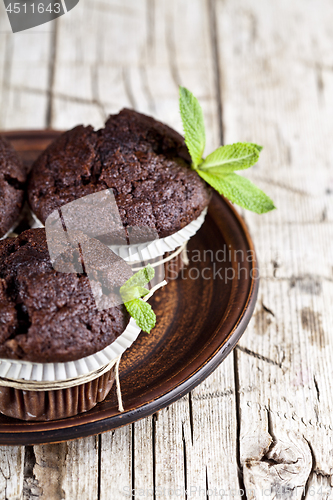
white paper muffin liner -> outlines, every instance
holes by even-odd
[[[162,256],[167,252],[171,252],[182,245],[195,235],[202,225],[205,219],[208,208],[206,207],[201,213],[199,217],[177,232],[164,238],[159,239],[141,244],[123,245],[112,245],[108,247],[117,255],[127,262],[132,263],[136,263],[150,260]],[[36,216],[33,212],[31,212],[34,220],[33,228],[39,228],[44,227],[40,220]]]
[[[145,261],[159,257],[163,255],[167,252],[171,252],[182,245],[195,235],[202,225],[205,219],[207,212],[207,206],[202,212],[199,217],[177,232],[164,238],[141,244],[137,244],[117,246],[115,245],[109,246],[116,254],[126,261],[130,263]]]
[[[33,219],[33,224],[31,226],[32,229],[39,228],[43,228],[45,227],[42,223],[32,211],[31,210],[31,215]]]
[[[5,239],[12,234],[20,223],[22,219],[22,212],[15,222],[7,232],[1,237],[0,236],[0,241]]]
[[[18,224],[19,223],[15,223],[1,238],[0,236],[0,241],[5,239],[12,233],[13,233]]]
[[[141,330],[132,317],[129,323],[123,333],[111,344],[102,350],[84,358],[74,361],[54,363],[38,363],[21,360],[0,359],[0,387],[1,385],[1,378],[17,381],[27,381],[44,383],[61,382],[69,381],[75,379],[87,378],[91,374],[98,374],[99,377],[103,372],[103,369],[122,355],[128,347],[130,347],[137,338]]]
[[[30,226],[33,227],[44,227],[41,223],[31,211],[27,202],[25,202],[18,217],[14,223],[8,231],[1,237],[0,236],[0,241],[4,239],[5,239],[12,234],[15,236],[15,230],[24,218],[28,217],[30,223],[32,218],[34,223]],[[35,225],[37,220],[40,225]]]

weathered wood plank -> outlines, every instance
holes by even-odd
[[[57,444],[35,446],[33,447],[27,447],[27,457],[26,461],[24,497],[27,500],[35,498],[49,498],[53,500],[70,500],[75,499],[90,500],[94,500],[98,498],[98,436]]]
[[[0,119],[0,129],[42,128],[46,126],[49,98],[48,91],[50,74],[52,67],[52,47],[54,24],[49,23],[41,27],[37,27],[25,32],[13,34],[10,28],[3,2],[0,5],[0,39],[1,51],[0,62],[0,104],[1,108]]]
[[[132,481],[132,459],[133,447],[132,449],[133,440],[132,435],[134,426],[130,425],[101,435],[100,466],[100,475],[99,479],[100,487],[100,500],[107,500],[110,498],[131,498],[131,493],[133,488]]]
[[[155,415],[154,420],[155,425],[153,429],[154,435],[155,461],[155,483],[157,498],[174,495],[183,500],[186,498],[185,491],[187,484],[187,456],[184,439],[183,425],[188,413],[188,397],[185,397],[165,409],[160,411]]]
[[[203,496],[206,489],[208,498],[216,498],[231,497],[235,499],[241,498],[236,449],[237,435],[237,423],[235,417],[236,404],[235,399],[235,388],[233,356],[231,355],[205,381],[192,391],[189,401],[189,416],[184,423],[184,432],[187,461],[187,482],[189,493],[187,498],[194,499]]]
[[[13,447],[1,446],[0,449],[0,498],[3,498],[7,500],[18,500],[22,498],[23,490],[23,478],[24,456],[24,447],[17,446]]]
[[[52,125],[56,128],[68,128],[82,122],[90,123],[96,127],[102,126],[106,115],[127,106],[155,116],[182,131],[177,101],[179,84],[188,85],[200,98],[203,103],[207,127],[210,131],[207,140],[207,151],[218,145],[218,121],[214,91],[214,78],[210,39],[207,3],[203,0],[171,2],[150,0],[128,1],[125,9],[120,9],[119,1],[113,0],[107,4],[98,2],[82,2],[76,7],[75,14],[69,14],[60,20],[57,36],[56,65],[53,92],[53,108]]]
[[[19,128],[45,128],[48,99],[47,91],[49,70],[49,57],[52,32],[51,27],[46,27],[42,30],[34,29],[28,34],[12,34],[3,3],[0,3],[0,105],[1,109],[0,118],[0,128],[4,129]],[[23,494],[24,464],[25,451],[24,447],[7,447],[3,446],[0,450],[0,497],[10,500],[17,500],[22,498]],[[25,492],[27,483],[25,480]]]
[[[153,416],[136,422],[133,426],[133,448],[132,450],[133,462],[131,466],[132,474],[132,487],[135,491],[136,497],[140,498],[141,491],[144,494],[144,498],[150,499],[154,499],[154,493],[156,466],[156,455],[155,442],[156,436],[155,432],[156,426],[156,419],[158,415]]]
[[[265,146],[259,165],[247,175],[271,194],[278,207],[277,212],[261,217],[249,213],[245,216],[256,245],[261,264],[262,280],[257,311],[237,351],[239,381],[240,457],[248,498],[276,498],[276,488],[289,488],[292,498],[302,498],[304,488],[307,498],[326,498],[309,486],[319,486],[321,476],[327,477],[326,485],[329,490],[333,470],[331,421],[332,405],[331,359],[333,346],[330,340],[332,320],[331,304],[333,295],[332,278],[333,251],[332,240],[331,153],[327,147],[333,132],[331,113],[332,75],[328,68],[329,22],[333,7],[322,1],[321,7],[313,2],[282,2],[278,6],[261,1],[250,5],[244,0],[217,2],[220,62],[223,79],[222,87],[225,141],[252,140]],[[262,487],[275,486],[263,496]],[[250,392],[244,391],[249,385],[254,389]]]

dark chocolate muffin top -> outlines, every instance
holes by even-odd
[[[108,295],[105,289],[114,287],[114,276],[108,276],[106,261],[110,258],[111,264],[118,258],[107,249],[108,253],[96,266],[96,273],[102,273],[103,283],[90,281],[86,275],[75,273],[75,250],[66,253],[64,260],[69,272],[61,272],[54,270],[50,258],[44,229],[32,229],[24,232],[15,239],[10,238],[0,241],[0,357],[39,362],[56,362],[76,360],[97,352],[113,342],[125,329],[129,321],[129,316],[124,305],[115,305],[112,292]],[[104,298],[104,310],[98,310],[92,292],[91,286],[99,288]]]
[[[24,201],[24,187],[26,180],[26,172],[18,156],[12,146],[4,137],[0,136],[0,238],[13,226],[19,215]]]
[[[210,201],[210,190],[202,179],[190,167],[191,161],[184,140],[176,131],[152,118],[128,109],[123,109],[119,114],[110,116],[103,129],[96,131],[90,126],[85,127],[81,125],[63,134],[57,139],[42,153],[33,166],[28,187],[28,198],[32,210],[43,223],[55,209],[78,198],[103,190],[112,188],[124,227],[147,226],[155,229],[160,237],[165,237],[179,230],[198,217]]]

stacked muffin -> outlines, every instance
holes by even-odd
[[[140,330],[132,323],[124,305],[115,302],[113,287],[120,287],[130,275],[113,267],[112,284],[107,273],[95,285],[101,287],[104,309],[97,308],[93,284],[83,270],[73,264],[79,260],[78,246],[72,243],[66,255],[66,265],[62,273],[51,259],[45,229],[29,229],[14,239],[4,239],[0,244],[0,411],[8,415],[28,420],[46,420],[67,417],[89,409],[106,397],[114,381],[116,359],[134,341]],[[78,200],[103,191],[113,193],[123,229],[124,243],[109,234],[84,234],[85,238],[97,237],[103,244],[110,246],[105,262],[113,255],[119,255],[132,264],[132,270],[139,269],[148,262],[163,264],[168,257],[167,252],[179,251],[202,224],[211,195],[209,188],[190,167],[190,159],[183,138],[173,130],[150,117],[125,109],[117,115],[110,116],[103,129],[96,131],[91,127],[78,126],[60,136],[43,152],[32,167],[28,184],[27,195],[31,210],[41,226],[50,218]],[[3,236],[10,229],[18,216],[23,204],[25,173],[16,155],[7,141],[0,140],[0,187],[6,200],[0,207],[0,229]],[[122,347],[111,354],[108,349],[116,346],[118,338],[123,338]],[[100,276],[100,268],[95,272]]]
[[[151,118],[131,110],[124,109],[120,113],[109,118],[103,129],[96,131],[91,127],[78,126],[62,135],[42,153],[34,165],[30,177],[28,188],[28,199],[33,212],[43,224],[54,210],[77,199],[102,190],[109,189],[113,191],[124,227],[147,227],[155,229],[160,239],[166,237],[180,230],[199,217],[210,201],[210,190],[202,179],[190,168],[191,160],[183,139],[177,132]]]
[[[113,266],[114,271],[110,280],[105,272],[104,287],[104,309],[98,311],[92,291],[93,284],[84,273],[77,274],[75,270],[77,259],[75,245],[67,252],[66,260],[67,273],[56,271],[51,263],[44,229],[29,229],[14,239],[9,238],[0,242],[0,358],[5,358],[6,362],[0,361],[1,374],[7,385],[0,388],[0,409],[5,414],[31,420],[45,420],[67,417],[89,409],[105,398],[111,387],[114,379],[114,370],[108,370],[101,375],[98,370],[108,365],[108,361],[96,366],[98,359],[94,360],[94,353],[101,352],[127,330],[130,318],[123,304],[114,305],[113,287],[122,285],[124,280],[123,269],[119,266],[119,271]],[[92,381],[81,383],[88,370],[70,363],[82,359],[94,364],[92,371],[98,371]],[[75,379],[72,384],[64,383],[64,388],[55,390],[60,385],[55,372],[61,368],[70,372],[61,380]],[[22,381],[18,384],[11,384],[13,377]],[[50,372],[54,372],[54,380],[50,379]],[[25,387],[20,390],[20,383]]]
[[[103,129],[96,131],[91,127],[78,126],[62,135],[50,145],[34,164],[28,185],[28,197],[32,211],[40,223],[44,224],[48,216],[55,210],[76,200],[104,190],[112,190],[127,239],[127,245],[116,245],[114,240],[100,239],[105,243],[111,244],[112,250],[131,264],[135,271],[150,262],[157,270],[155,285],[166,274],[166,279],[176,277],[183,264],[183,258],[186,242],[193,236],[203,223],[211,192],[205,182],[190,168],[191,162],[184,140],[178,133],[160,122],[132,110],[124,109],[120,113],[109,118]],[[172,257],[173,261],[164,266]]]

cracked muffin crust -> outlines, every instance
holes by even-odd
[[[0,136],[0,237],[4,236],[14,224],[20,214],[24,200],[24,190],[26,179],[26,172],[16,152],[6,138]]]
[[[77,274],[73,267],[71,274],[55,271],[50,260],[46,238],[45,229],[31,229],[20,234],[17,238],[0,241],[0,357],[39,362],[58,362],[75,360],[97,352],[113,342],[125,329],[129,321],[129,316],[123,304],[115,306],[112,303],[112,293],[108,296],[109,302],[105,304],[109,309],[100,311],[96,307],[89,280],[84,274]]]
[[[119,114],[110,116],[103,129],[96,131],[90,126],[85,127],[80,125],[60,136],[42,153],[33,166],[28,187],[28,198],[32,210],[43,223],[54,210],[81,197],[106,189],[112,189],[116,199],[121,219],[125,227],[142,226],[154,228],[160,237],[165,237],[179,230],[197,218],[209,202],[211,193],[205,182],[190,167],[191,161],[184,140],[176,131],[152,118],[128,109],[123,109]]]

